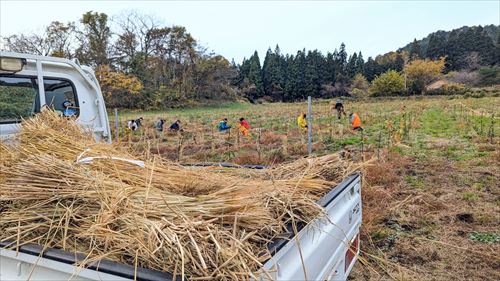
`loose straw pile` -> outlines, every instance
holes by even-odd
[[[23,122],[21,132],[12,145],[0,144],[0,213],[0,240],[13,240],[18,245],[33,243],[88,254],[87,264],[103,258],[135,266],[170,272],[175,275],[195,279],[244,280],[262,273],[258,270],[270,256],[266,244],[285,230],[286,224],[292,221],[306,223],[322,212],[316,201],[356,167],[336,154],[318,158],[305,159],[264,171],[205,169],[190,169],[158,158],[144,159],[144,168],[125,161],[107,158],[135,159],[126,150],[112,145],[95,142],[91,133],[83,131],[74,121],[61,118],[53,112],[47,111]],[[87,164],[77,163],[77,157],[100,157]]]

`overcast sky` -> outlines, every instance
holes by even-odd
[[[233,58],[238,62],[252,54],[254,50],[258,51],[262,59],[267,49],[278,44],[284,53],[294,53],[299,49],[318,49],[323,52],[332,51],[344,42],[349,53],[361,51],[365,58],[378,55],[401,47],[415,38],[419,39],[436,30],[449,30],[466,25],[475,25],[500,24],[500,0],[484,1],[157,1],[44,1],[0,0],[0,37],[23,32],[27,33],[40,31],[52,21],[77,21],[84,12],[92,10],[106,13],[112,17],[131,10],[136,10],[141,13],[154,16],[166,25],[183,25],[202,44],[229,59]]]

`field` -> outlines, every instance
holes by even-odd
[[[344,102],[347,112],[357,112],[363,121],[364,133],[352,132],[345,116],[340,121],[334,115],[329,101],[313,101],[313,154],[320,155],[341,151],[354,161],[373,160],[365,172],[362,241],[363,256],[351,276],[352,280],[384,280],[388,279],[409,280],[500,280],[500,188],[499,183],[500,167],[500,123],[498,119],[500,97],[468,98],[407,98]],[[307,156],[306,136],[297,128],[296,117],[307,110],[305,103],[288,104],[231,104],[218,107],[150,112],[120,112],[120,142],[125,146],[130,146],[137,154],[158,154],[171,160],[183,162],[222,162],[269,165]],[[217,123],[226,116],[234,127],[238,118],[245,117],[253,127],[249,138],[238,135],[236,128],[222,134],[216,130]],[[179,118],[185,131],[181,133],[156,132],[152,124],[160,117],[167,120],[167,125]],[[139,132],[127,133],[124,128],[127,119],[144,117],[143,126]],[[114,128],[114,115],[110,112],[110,122]]]

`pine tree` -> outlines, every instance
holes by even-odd
[[[320,97],[321,87],[327,76],[325,69],[325,63],[324,58],[318,50],[309,51],[306,57],[305,87],[305,91],[308,93],[306,94],[315,97]]]
[[[355,52],[354,54],[350,56],[346,67],[346,73],[348,78],[351,79],[355,76],[357,68],[357,59],[358,61],[357,55]]]
[[[496,57],[496,48],[493,42],[481,25],[480,27],[475,28],[473,38],[474,43],[472,47],[469,51],[474,51],[478,53],[481,59],[479,63],[483,65],[492,65],[498,62],[498,57]]]
[[[429,38],[429,42],[425,57],[428,58],[435,60],[446,55],[446,39],[445,34],[437,32],[432,34],[431,34]]]
[[[393,65],[392,69],[399,72],[403,70],[405,62],[402,54],[400,53],[398,53],[393,63]]]
[[[242,63],[238,68],[239,72],[238,79],[238,84],[240,87],[244,87],[247,85],[243,85],[247,82],[249,82],[248,75],[249,75],[250,65],[250,60],[248,60],[245,58],[244,57]]]
[[[257,51],[256,50],[250,59],[249,58],[250,63],[249,67],[248,76],[249,81],[255,86],[255,96],[252,98],[259,98],[263,96],[264,94],[263,84],[262,79],[262,73],[259,56]]]
[[[337,72],[342,74],[345,75],[346,75],[347,57],[348,57],[347,53],[345,49],[345,44],[343,43],[341,43],[339,51],[337,57]]]
[[[269,47],[268,51],[267,51],[262,70],[263,82],[265,94],[271,96],[275,99],[282,100],[282,94],[284,87],[284,77],[285,75],[283,59],[280,52],[279,46],[277,44],[274,54]]]
[[[365,64],[361,51],[360,51],[358,55],[358,56],[356,64],[356,69],[355,73],[358,74],[363,74],[364,72],[364,64]]]
[[[337,71],[336,62],[336,58],[338,55],[337,50],[335,50],[334,53],[328,53],[327,55],[325,65],[326,63],[325,69],[326,67],[326,76],[325,83],[328,83],[333,85],[335,81]]]
[[[422,58],[422,53],[420,45],[415,38],[411,45],[409,55],[411,59]]]
[[[269,95],[271,91],[273,81],[272,80],[272,75],[271,73],[274,66],[274,55],[271,50],[271,48],[268,48],[264,61],[262,68],[262,79],[263,83],[264,91],[266,95]]]
[[[286,63],[285,74],[286,72],[286,77],[283,96],[283,101],[293,101],[294,99],[295,91],[294,86],[295,88],[295,83],[294,78],[295,80],[296,74],[295,59],[293,55],[289,55],[287,54],[285,58]]]
[[[287,81],[285,89],[285,101],[291,101],[301,99],[305,99],[307,96],[305,79],[306,63],[306,59],[305,52],[303,49],[302,51],[298,51],[295,57],[292,56],[288,61],[287,74]]]
[[[466,53],[468,48],[466,44],[465,36],[463,31],[457,29],[452,31],[449,35],[448,40],[446,46],[447,53],[446,66],[446,71],[454,70],[458,70],[466,67],[464,54]]]
[[[377,62],[371,57],[370,56],[364,66],[364,75],[367,80],[371,82],[379,73],[379,66]]]

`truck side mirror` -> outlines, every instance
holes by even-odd
[[[15,73],[21,71],[26,63],[26,59],[18,58],[4,57],[0,57],[0,71],[5,72]]]

